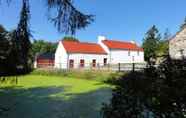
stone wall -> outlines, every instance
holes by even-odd
[[[184,28],[175,35],[169,42],[169,53],[171,58],[174,59],[183,59],[181,58],[186,57],[186,27]]]

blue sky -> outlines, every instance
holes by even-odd
[[[74,0],[76,7],[83,11],[85,13],[90,13],[95,15],[95,21],[85,29],[77,32],[75,36],[82,41],[91,42],[97,42],[97,35],[103,35],[111,39],[115,39],[127,41],[134,40],[139,44],[141,43],[146,31],[154,24],[159,28],[160,32],[164,32],[168,28],[173,35],[178,30],[180,25],[183,21],[186,15],[186,0]],[[30,0],[31,4],[31,28],[34,38],[39,39],[43,39],[49,41],[55,42],[61,39],[65,35],[58,32],[54,26],[47,19],[47,9],[43,2],[45,0]],[[9,30],[13,29],[16,27],[19,17],[20,8],[20,4],[22,0],[13,0],[13,2],[8,6],[4,4],[0,6],[0,24],[2,24]]]

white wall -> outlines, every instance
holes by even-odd
[[[67,61],[68,55],[64,47],[60,41],[56,50],[55,57],[55,68],[57,68],[66,69],[67,67]]]
[[[111,58],[110,63],[114,64],[121,63],[143,63],[144,61],[144,53],[143,51],[139,51],[139,55],[138,56],[138,51],[130,51],[130,54],[129,56],[128,53],[129,51],[127,50],[111,50],[110,52],[110,56]]]
[[[85,65],[85,68],[91,68],[92,67],[91,63],[92,65],[92,60],[95,59],[96,59],[96,64],[100,63],[99,64],[99,66],[103,66],[104,62],[104,58],[107,58],[108,61],[108,59],[107,55],[99,54],[77,54],[73,53],[75,54],[69,54],[69,60],[72,59],[74,60],[74,68],[79,68],[80,60],[83,59],[84,59],[85,63],[84,61]]]

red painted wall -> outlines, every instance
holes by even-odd
[[[53,67],[54,65],[54,60],[48,59],[37,59],[37,67],[40,68],[49,67]]]

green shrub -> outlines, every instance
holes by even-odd
[[[103,109],[102,108],[104,118],[185,118],[186,114],[186,71],[185,67],[186,65],[186,61],[174,60],[166,59],[158,68],[151,67],[147,69],[143,72],[133,72],[129,73],[118,79],[114,82],[115,88],[113,91],[113,96],[111,100],[110,104],[104,104]]]
[[[119,78],[122,74],[122,73],[115,72],[105,71],[89,70],[65,70],[67,71],[63,70],[45,70],[38,69],[34,70],[31,74],[36,75],[51,76],[55,76],[66,77],[80,79],[95,80],[105,82],[105,81]]]
[[[34,70],[31,74],[36,75],[51,76],[68,76],[68,72],[67,71],[57,70],[45,70],[38,69]]]

